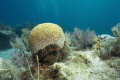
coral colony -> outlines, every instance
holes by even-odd
[[[120,78],[120,27],[120,23],[119,23],[115,26],[112,28],[113,34],[117,37],[113,37],[111,36],[106,34],[102,35],[98,35],[93,31],[89,29],[86,29],[86,31],[80,30],[82,29],[75,28],[73,33],[67,32],[63,32],[62,28],[58,25],[53,23],[41,23],[43,24],[39,24],[36,26],[31,30],[31,28],[23,28],[22,31],[22,36],[17,36],[14,32],[14,38],[13,36],[10,40],[10,44],[13,48],[11,52],[8,53],[12,53],[12,58],[8,59],[4,59],[0,58],[0,80],[119,80]],[[0,34],[2,35],[5,34],[1,31],[0,30]]]

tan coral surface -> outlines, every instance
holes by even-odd
[[[33,29],[30,34],[29,39],[29,45],[32,52],[33,53],[37,53],[40,49],[44,49],[47,45],[48,46],[52,44],[56,44],[57,45],[61,48],[62,48],[64,44],[65,38],[62,28],[57,25],[58,24],[48,23],[41,23],[43,24],[39,24],[35,27]]]

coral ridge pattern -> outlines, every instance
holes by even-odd
[[[48,23],[44,23],[40,24],[33,28],[33,29],[30,34],[29,39],[29,45],[32,53],[37,53],[40,49],[44,49],[47,45],[48,46],[52,44],[55,44],[59,46],[61,48],[62,48],[64,44],[65,38],[62,28],[57,25],[58,24]]]

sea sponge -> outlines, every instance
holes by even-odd
[[[95,50],[100,50],[101,46],[101,45],[98,38],[96,36],[94,39],[95,43],[96,41],[97,46]]]
[[[41,23],[43,24],[39,24],[35,27],[33,29],[30,33],[29,40],[28,38],[29,43],[29,47],[30,47],[32,53],[36,53],[40,50],[45,49],[45,47],[50,46],[48,45],[55,44],[56,45],[61,49],[64,45],[65,38],[62,28],[56,24],[52,23]]]

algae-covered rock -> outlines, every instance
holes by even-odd
[[[118,72],[114,69],[110,67],[96,55],[97,56],[92,56],[94,55],[94,51],[87,51],[81,52],[81,51],[79,52],[75,52],[71,53],[70,57],[69,55],[69,60],[67,60],[64,62],[59,62],[55,63],[49,67],[46,73],[45,78],[46,79],[50,79],[48,78],[55,80],[116,80],[118,77],[119,76],[115,74]],[[89,63],[85,63],[87,58],[88,62]]]

